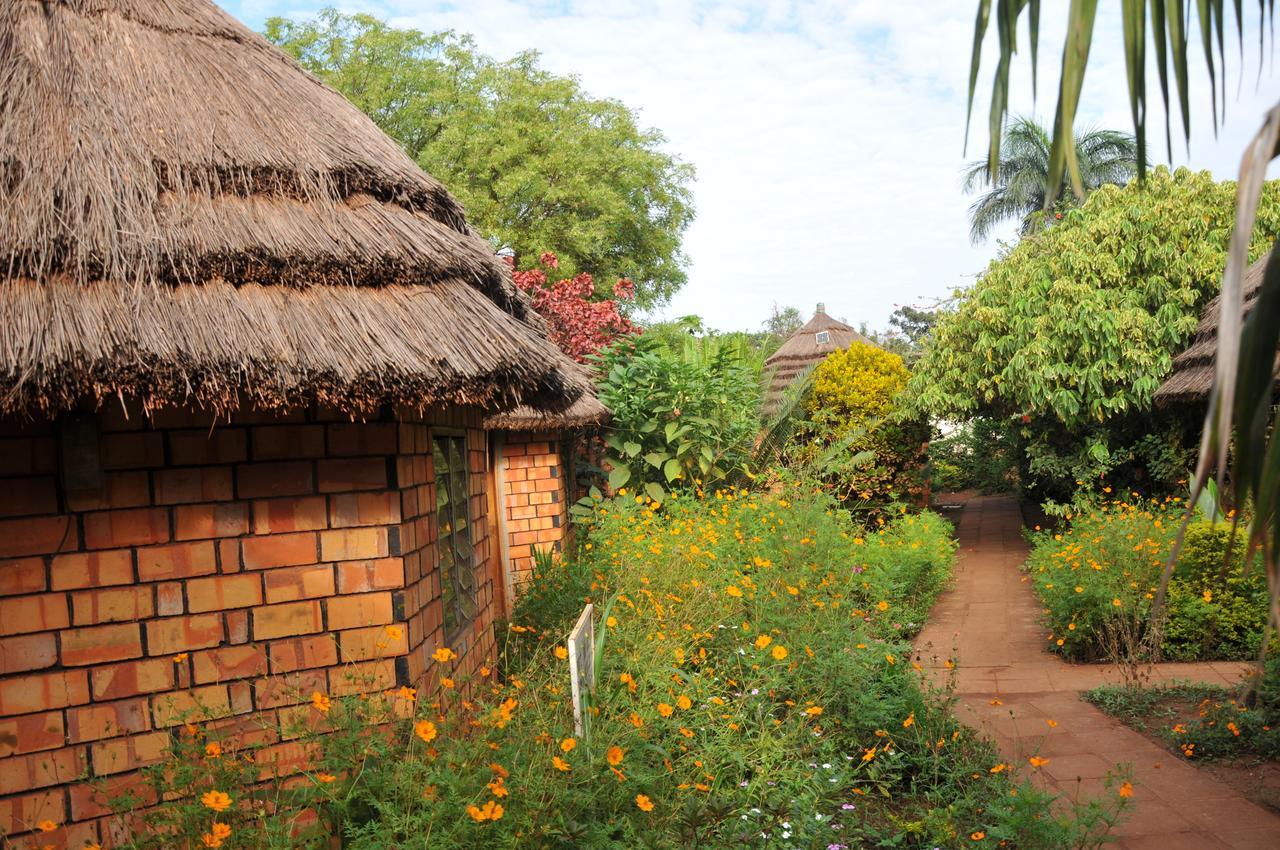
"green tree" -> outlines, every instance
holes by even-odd
[[[1185,433],[1185,415],[1151,412],[1151,396],[1196,328],[1201,307],[1214,293],[1234,221],[1235,183],[1215,181],[1209,173],[1159,168],[1142,184],[1100,187],[1053,228],[1027,238],[990,266],[974,286],[960,296],[956,310],[941,317],[912,379],[908,395],[914,408],[952,422],[985,415],[1011,424],[1024,447],[1023,480],[1049,499],[1069,499],[1077,481],[1094,482],[1125,467],[1149,485],[1160,476],[1169,484],[1186,475],[1187,453],[1175,449],[1195,443]],[[1263,254],[1280,231],[1280,183],[1267,185],[1250,256]],[[1163,442],[1143,439],[1152,432],[1164,435]]]
[[[969,209],[971,240],[975,243],[985,240],[996,226],[1008,220],[1020,221],[1020,232],[1024,237],[1050,221],[1043,213],[1048,207],[1069,205],[1074,197],[1060,177],[1055,189],[1051,190],[1049,182],[1050,137],[1048,131],[1031,118],[1017,116],[1003,131],[1000,144],[1000,164],[994,176],[989,159],[971,162],[964,171],[964,192],[971,193],[988,187]],[[1111,130],[1091,129],[1074,134],[1074,144],[1083,187],[1087,192],[1109,183],[1124,185],[1138,172],[1138,151],[1134,136]]]
[[[643,310],[666,302],[687,280],[680,238],[693,217],[690,190],[693,168],[664,150],[665,138],[656,130],[639,126],[635,112],[617,100],[590,98],[576,78],[552,75],[539,67],[537,53],[529,50],[501,63],[480,53],[469,36],[394,28],[368,15],[343,15],[329,8],[310,21],[267,20],[266,37],[296,57],[306,69],[342,93],[401,144],[420,166],[443,182],[466,207],[469,223],[499,247],[514,250],[518,267],[526,266],[549,247],[556,252],[564,278],[586,271],[601,281],[629,278],[636,283],[636,305]]]

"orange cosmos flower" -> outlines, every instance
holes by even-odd
[[[223,812],[231,806],[232,802],[232,798],[224,792],[217,790],[212,790],[202,795],[200,799],[203,805],[216,812]]]
[[[210,742],[205,747],[205,755],[210,758],[217,758],[221,756],[222,750],[221,745],[215,742]]]
[[[504,813],[503,807],[495,801],[490,800],[482,807],[478,807],[474,805],[469,805],[466,810],[468,814],[477,822],[494,821],[501,819]]]
[[[457,655],[450,649],[446,647],[440,647],[432,653],[432,658],[439,663],[444,663],[456,659]]]
[[[561,660],[564,660],[568,658],[568,653],[567,649],[563,646],[558,645],[553,650],[556,657]]]
[[[202,841],[206,847],[213,848],[220,847],[225,840],[231,835],[232,831],[230,826],[226,824],[214,821],[209,832],[202,835]]]
[[[608,748],[606,752],[606,760],[609,765],[613,767],[617,766],[623,761],[624,753],[622,749],[615,745]]]
[[[690,699],[687,695],[681,694],[676,699],[676,706],[682,710],[688,710],[693,705]]]
[[[779,645],[775,645],[771,651],[771,655],[776,660],[782,660],[786,658],[788,654],[788,650],[783,646]]]
[[[316,690],[311,696],[311,703],[313,707],[322,712],[327,713],[331,707],[331,701],[328,696]]]
[[[658,703],[657,709],[660,715],[664,717],[670,717],[674,710],[671,705],[664,703]]]
[[[1122,798],[1128,798],[1133,796],[1133,787],[1130,781],[1125,781],[1119,788],[1117,794]]]
[[[425,742],[429,743],[437,737],[437,730],[435,724],[428,720],[422,720],[415,723],[414,730],[416,735]]]
[[[566,754],[572,751],[576,746],[576,741],[572,738],[565,738],[560,743],[560,749]]]
[[[754,643],[755,648],[762,650],[768,647],[772,642],[772,636],[761,634],[763,635],[758,636]]]
[[[639,809],[645,812],[650,812],[654,809],[654,804],[647,795],[639,794],[635,798],[635,803]]]
[[[46,833],[56,831],[60,826],[55,822],[51,820],[41,820],[37,825],[39,830]]]
[[[1038,769],[1049,762],[1049,759],[1036,756],[1033,756],[1028,759],[1031,766]]]
[[[315,776],[315,779],[322,784],[328,784],[334,782],[337,778],[335,775],[327,773],[320,773]]]
[[[970,835],[971,840],[976,841],[982,841],[985,837],[985,832],[981,831],[976,831]]]
[[[552,761],[554,767],[561,772],[569,772],[572,766],[566,761],[557,756],[553,756]]]

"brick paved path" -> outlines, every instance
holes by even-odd
[[[1119,847],[1167,850],[1280,849],[1280,818],[1080,699],[1079,692],[1103,683],[1121,681],[1115,669],[1104,665],[1070,665],[1043,649],[1046,635],[1039,622],[1040,608],[1019,567],[1027,554],[1017,502],[1008,496],[974,497],[964,508],[958,531],[960,546],[955,585],[941,596],[916,644],[917,657],[939,684],[947,678],[946,659],[955,658],[959,718],[992,737],[1008,761],[1024,765],[1033,753],[1049,759],[1035,777],[1038,783],[1068,796],[1102,794],[1102,777],[1117,763],[1131,764],[1135,791],[1129,815],[1115,830]],[[1152,681],[1190,680],[1226,684],[1236,682],[1244,665],[1222,663],[1155,665]]]

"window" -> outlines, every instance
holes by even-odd
[[[445,635],[450,637],[472,620],[477,612],[474,553],[472,546],[469,507],[467,452],[463,436],[441,435],[433,438],[433,460],[435,475],[437,522],[437,564],[440,575]]]
[[[829,344],[831,340],[830,333],[827,331],[821,331],[816,333],[816,342],[818,345]]]

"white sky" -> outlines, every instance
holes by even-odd
[[[881,329],[899,304],[925,305],[972,281],[997,251],[996,242],[971,247],[959,171],[985,151],[987,93],[994,56],[992,21],[967,157],[963,149],[966,92],[975,0],[862,0],[858,2],[763,0],[524,0],[333,0],[341,11],[366,11],[400,26],[472,33],[483,50],[501,59],[531,47],[542,52],[544,67],[559,74],[577,74],[592,94],[620,99],[667,136],[669,149],[698,169],[693,191],[697,217],[685,235],[689,282],[662,315],[698,314],[718,329],[757,329],[775,302],[798,307],[807,316],[820,300],[833,315]],[[1231,68],[1226,125],[1215,140],[1210,121],[1207,81],[1191,100],[1193,138],[1189,160],[1175,125],[1175,163],[1210,169],[1221,178],[1234,177],[1245,142],[1256,131],[1266,107],[1280,98],[1280,76],[1267,72],[1256,90],[1256,6],[1247,5],[1245,82],[1236,98],[1240,74]],[[1118,5],[1108,2],[1099,16],[1079,124],[1130,130]],[[1044,3],[1038,114],[1048,124],[1053,108],[1066,2]],[[257,30],[269,15],[307,17],[323,4],[310,0],[224,0],[230,11]],[[1033,111],[1025,44],[1011,98],[1015,113]],[[1164,161],[1163,114],[1157,102],[1150,111],[1151,156]],[[1194,79],[1205,79],[1197,46]],[[1155,65],[1147,70],[1155,94]]]

